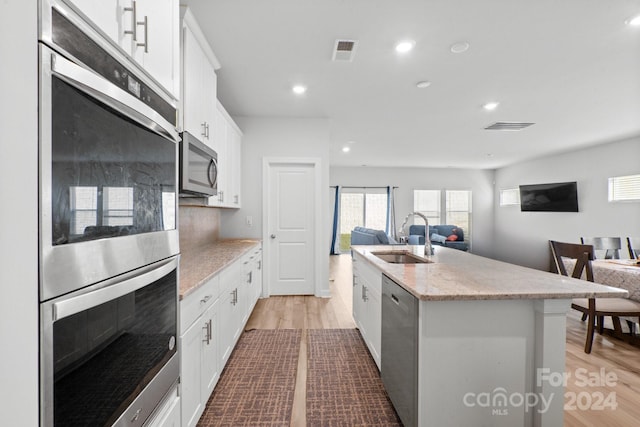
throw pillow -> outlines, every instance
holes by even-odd
[[[430,239],[432,242],[436,242],[443,243],[448,239],[444,236],[440,235],[436,233],[432,233],[434,234],[431,234]]]
[[[445,239],[448,241],[455,241],[459,238],[458,237],[456,234],[452,234],[450,235]]]

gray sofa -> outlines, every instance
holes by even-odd
[[[395,243],[397,242],[391,242],[389,238],[386,233],[382,230],[371,229],[363,227],[355,227],[351,233],[351,245],[386,245]]]
[[[468,251],[468,242],[464,240],[464,233],[462,229],[455,225],[429,225],[429,235],[432,236],[437,235],[445,238],[451,235],[456,235],[458,240],[448,241],[450,240],[440,241],[432,238],[432,244],[448,247],[464,251]],[[410,225],[409,230],[408,243],[413,245],[425,243],[425,225]]]

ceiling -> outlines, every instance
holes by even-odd
[[[349,166],[383,166],[497,168],[540,156],[640,135],[640,27],[627,26],[624,21],[640,13],[640,0],[188,0],[189,4],[222,66],[218,73],[218,97],[232,116],[327,118],[330,124],[331,164]],[[359,41],[352,62],[332,62],[333,47],[337,38]],[[515,132],[483,129],[496,121],[534,122],[534,126]],[[394,50],[395,44],[402,39],[415,40],[415,48],[402,56]],[[470,48],[464,53],[451,53],[451,44],[469,42]],[[299,82],[309,89],[301,96],[294,94],[290,88]],[[489,100],[501,103],[493,112],[481,108]],[[428,88],[417,88],[415,83],[425,80],[432,82]],[[343,146],[350,146],[351,152],[342,153]]]

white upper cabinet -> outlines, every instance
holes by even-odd
[[[183,98],[182,96],[183,129],[196,137],[217,151],[214,141],[216,114],[216,93],[217,81],[215,69],[219,68],[219,64],[213,54],[191,12],[187,9],[183,9],[182,44]]]
[[[158,83],[161,87],[175,98],[179,98],[179,11],[178,0],[68,0],[116,45],[128,55]]]
[[[208,198],[207,205],[215,207],[241,208],[240,182],[241,146],[242,133],[217,98],[217,83],[216,70],[221,67],[194,17],[188,8],[183,7],[181,36],[182,50],[182,128],[209,146],[216,152],[218,164],[217,187],[218,194]]]
[[[132,56],[146,70],[165,88],[175,95],[179,95],[179,15],[178,0],[136,0],[137,12],[136,39],[133,44]]]
[[[212,147],[217,152],[218,160],[218,195],[209,199],[209,205],[230,208],[241,208],[240,194],[241,158],[241,140],[242,134],[240,130],[224,108],[222,104],[218,101],[216,111],[213,134]]]

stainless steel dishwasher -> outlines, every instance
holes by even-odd
[[[418,392],[418,299],[405,290],[387,276],[383,274],[382,287],[381,374],[383,383],[397,413],[405,427],[417,426]]]

